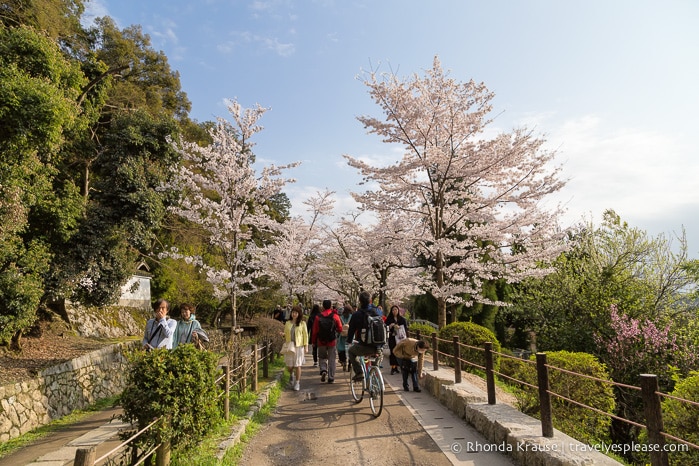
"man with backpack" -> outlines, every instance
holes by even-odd
[[[322,302],[323,309],[313,323],[312,342],[318,349],[318,356],[321,382],[325,382],[326,376],[328,383],[334,383],[337,359],[336,343],[338,334],[342,329],[342,322],[336,311],[332,307],[332,301],[327,299]]]
[[[349,323],[347,342],[352,344],[348,351],[349,359],[352,366],[354,375],[353,379],[359,381],[363,379],[363,374],[361,366],[357,358],[359,356],[374,356],[385,344],[385,328],[382,318],[377,315],[376,308],[370,308],[371,297],[368,292],[362,291],[359,296],[360,307],[352,316]]]

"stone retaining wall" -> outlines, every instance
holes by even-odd
[[[83,409],[101,399],[116,395],[124,389],[127,373],[126,366],[125,351],[138,347],[139,342],[129,342],[106,347],[61,364],[41,371],[38,376],[30,381],[7,385],[0,387],[0,442],[5,442],[70,413],[77,409]]]
[[[454,383],[454,369],[440,367],[437,371],[433,371],[431,362],[425,361],[426,376],[422,386],[450,410],[470,424],[483,435],[492,451],[501,451],[514,459],[517,464],[524,466],[548,466],[587,465],[621,466],[620,463],[555,429],[553,438],[542,437],[541,421],[524,414],[513,407],[503,403],[492,405],[487,404],[487,394],[467,383]]]

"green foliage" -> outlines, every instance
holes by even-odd
[[[171,351],[161,349],[148,352],[137,351],[128,355],[131,365],[128,376],[127,385],[120,398],[124,411],[122,419],[143,428],[156,418],[162,418],[145,436],[145,441],[156,444],[162,441],[170,441],[174,447],[182,447],[195,445],[221,417],[217,396],[219,389],[215,381],[220,373],[217,369],[218,354],[197,350],[192,344],[181,345]]]
[[[610,417],[573,404],[556,396],[551,396],[554,427],[580,441],[592,444],[604,442],[609,443],[611,421]],[[550,390],[562,396],[611,414],[615,413],[616,403],[612,385],[549,368],[549,384]],[[592,354],[562,351],[547,353],[547,365],[605,380],[611,380],[604,365]],[[513,372],[513,377],[538,387],[536,365],[508,361],[508,370]],[[525,387],[519,396],[520,408],[524,413],[539,418],[540,404],[537,390]],[[536,360],[533,354],[530,359]]]
[[[58,45],[43,35],[27,27],[6,28],[0,27],[0,140],[0,246],[0,344],[13,336],[17,337],[35,321],[37,308],[43,292],[45,275],[52,252],[42,237],[33,235],[29,222],[35,211],[41,208],[61,210],[51,185],[55,174],[55,164],[65,133],[75,122],[79,112],[76,99],[85,80],[78,65],[65,58]],[[41,218],[43,231],[55,230],[48,218]]]
[[[415,318],[418,318],[428,320],[432,322],[436,322],[438,313],[438,304],[436,299],[428,293],[411,297],[411,303],[410,307]]]
[[[674,436],[695,444],[699,444],[699,407],[673,399],[665,398],[662,402],[662,407],[664,431]],[[672,396],[699,403],[699,372],[693,372],[689,377],[676,383]],[[668,454],[671,465],[680,465],[699,464],[699,450],[690,448],[688,452],[673,452]]]
[[[420,323],[409,323],[409,332],[413,333],[419,331],[422,339],[431,340],[431,334],[437,332],[433,327],[426,324]]]
[[[81,30],[79,18],[85,9],[83,0],[7,0],[2,2],[0,18],[0,23],[12,27],[23,25],[30,26],[37,30],[44,32],[52,38],[59,39],[63,42],[70,42]]]
[[[39,244],[29,244],[27,250],[15,257],[0,254],[0,344],[5,344],[16,334],[20,333],[33,325],[36,319],[36,313],[43,291],[43,282],[41,275],[48,267],[48,252]]]
[[[438,338],[440,339],[438,346],[440,352],[453,356],[454,352],[453,337],[458,335],[461,346],[460,351],[461,359],[485,367],[485,356],[484,351],[465,347],[462,345],[467,345],[479,348],[484,348],[483,344],[486,342],[491,342],[493,351],[500,352],[501,348],[500,344],[493,332],[486,328],[471,322],[455,322],[446,326],[439,330]],[[478,369],[468,364],[462,362],[462,369],[471,372]],[[493,363],[496,371],[499,367],[499,355],[493,355]]]
[[[652,239],[647,233],[624,223],[615,212],[607,210],[602,225],[596,227],[591,222],[569,236],[570,250],[555,260],[553,272],[542,279],[530,279],[516,287],[514,305],[504,311],[503,319],[506,325],[535,332],[539,350],[554,350],[584,351],[596,347],[595,332],[613,339],[610,323],[610,305],[615,305],[631,318],[656,321],[660,318],[682,316],[693,305],[691,300],[683,299],[684,291],[697,281],[687,264],[687,246],[683,235],[679,238],[680,246],[678,252],[662,234]]]
[[[252,321],[256,325],[255,340],[260,347],[268,341],[272,343],[272,347],[276,353],[280,353],[284,339],[283,334],[284,328],[284,324],[274,319],[267,317],[257,317]]]

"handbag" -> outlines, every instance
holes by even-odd
[[[281,354],[285,354],[289,353],[294,354],[296,353],[296,347],[294,343],[290,341],[286,342],[283,343],[281,350]]]
[[[408,338],[407,337],[404,325],[400,325],[396,327],[395,328],[395,339],[396,343],[398,343],[406,338]]]

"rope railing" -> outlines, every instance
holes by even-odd
[[[263,377],[268,378],[268,367],[274,354],[272,350],[272,343],[268,341],[261,348],[256,344],[252,344],[248,351],[244,352],[240,363],[231,370],[229,365],[222,365],[223,373],[213,381],[217,385],[223,385],[221,392],[217,394],[216,399],[223,398],[223,413],[226,420],[230,419],[230,395],[231,387],[238,387],[240,393],[247,388],[247,378],[252,377],[251,390],[256,391],[258,380],[258,365],[263,364]],[[162,418],[157,418],[148,425],[140,430],[111,450],[100,457],[95,459],[95,447],[87,448],[79,448],[75,453],[74,466],[92,466],[110,459],[130,445],[133,449],[133,455],[131,461],[132,466],[137,466],[141,464],[157,452],[159,466],[169,464],[170,450],[169,443],[161,443],[152,447],[147,451],[138,454],[133,442],[156,424]],[[236,378],[235,382],[231,384],[231,378],[234,374]],[[161,462],[160,458],[166,458],[165,462]],[[251,361],[247,365],[246,360]]]
[[[488,397],[488,404],[496,404],[495,387],[495,375],[512,383],[539,391],[539,405],[543,437],[552,437],[554,432],[551,409],[551,397],[555,397],[577,406],[648,431],[648,443],[661,446],[650,451],[651,466],[664,466],[668,464],[667,451],[662,448],[665,444],[664,439],[667,438],[699,450],[699,445],[677,437],[663,431],[660,397],[699,407],[699,402],[694,401],[659,392],[657,386],[657,375],[641,374],[641,386],[634,386],[577,372],[546,364],[546,353],[537,353],[535,361],[491,350],[493,345],[487,341],[482,348],[460,343],[458,336],[454,336],[452,342],[438,337],[435,331],[431,336],[433,364],[433,370],[439,370],[440,358],[454,365],[454,383],[461,383],[461,368],[462,364],[482,370],[485,374]],[[549,370],[553,370],[577,377],[622,388],[641,392],[646,420],[646,424],[627,419],[577,401],[551,390],[549,386]],[[516,360],[524,364],[536,365],[537,383],[536,385],[495,370],[492,363],[493,356]],[[484,353],[485,366],[461,358],[461,349],[475,350]],[[440,351],[439,346],[440,342],[444,345],[453,344],[453,354]],[[410,333],[418,339],[423,338],[418,330]]]
[[[157,418],[148,425],[139,431],[134,434],[126,440],[111,450],[95,460],[94,459],[94,463],[96,464],[108,458],[129,444],[143,433],[150,429],[154,425],[161,420],[161,417]],[[148,456],[145,454],[144,458]]]

